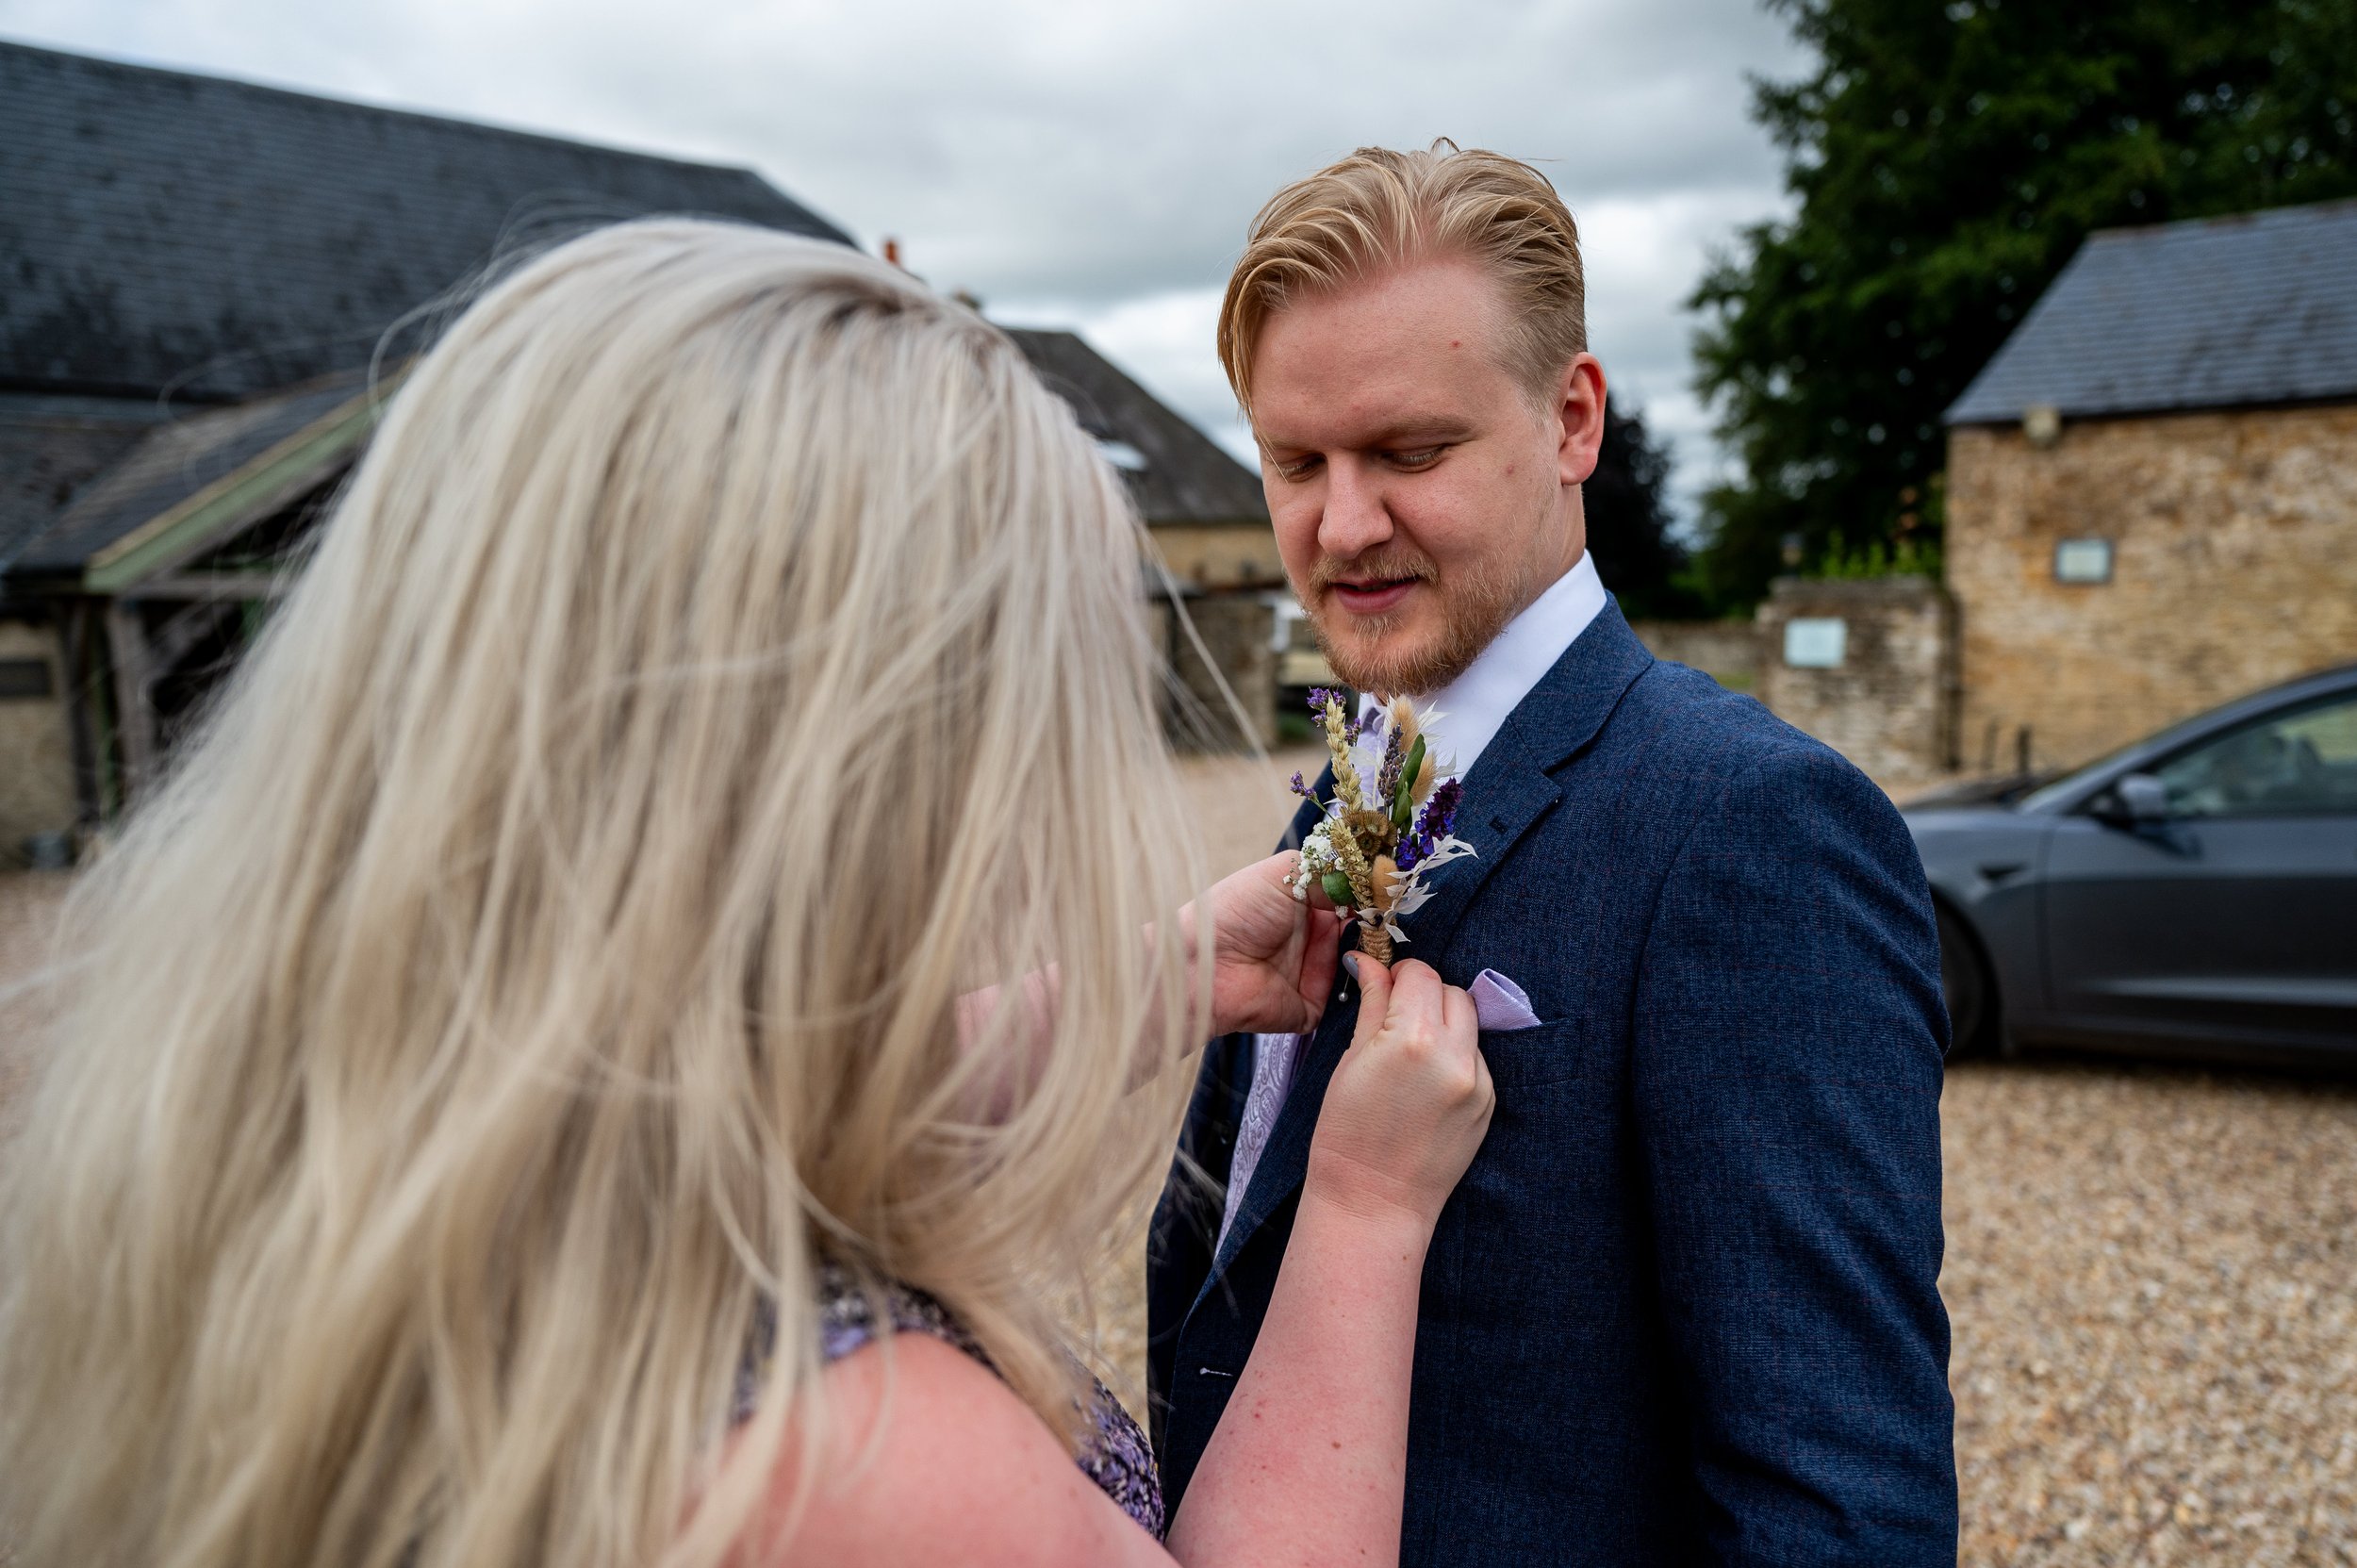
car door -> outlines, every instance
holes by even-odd
[[[2168,801],[2166,821],[2133,825],[2088,812],[2063,818],[2051,841],[2046,870],[2045,928],[2050,989],[2064,1023],[2103,1032],[2200,1038],[2254,1046],[2357,1048],[2357,693],[2344,693],[2265,716],[2188,747],[2151,767]]]

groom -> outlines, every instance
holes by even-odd
[[[1443,711],[1433,731],[1465,777],[1458,831],[1479,854],[1438,873],[1405,949],[1459,987],[1494,969],[1525,991],[1535,1024],[1481,1034],[1498,1101],[1488,1141],[1442,1216],[1425,1271],[1413,1382],[1402,1561],[1409,1564],[1953,1563],[1957,1525],[1941,1262],[1938,1099],[1946,1032],[1932,906],[1915,849],[1889,802],[1841,757],[1691,670],[1654,660],[1632,635],[1586,554],[1580,485],[1594,469],[1606,408],[1603,372],[1586,349],[1581,266],[1572,217],[1542,177],[1520,162],[1439,144],[1428,154],[1366,150],[1277,194],[1257,220],[1222,308],[1220,354],[1260,440],[1265,488],[1288,573],[1338,674],[1360,691],[1413,694]],[[1252,1348],[1285,1248],[1323,1091],[1351,1035],[1357,996],[1345,986],[1312,1036],[1227,1036],[1209,1049],[1157,1224],[1149,1293],[1156,1443],[1174,1511]]]

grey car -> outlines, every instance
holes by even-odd
[[[1913,801],[1905,812],[1937,903],[1946,986],[1957,1051],[2038,1043],[2290,1063],[2333,1059],[2357,1067],[2357,664],[2302,678],[2219,707],[2053,781],[1956,789]]]

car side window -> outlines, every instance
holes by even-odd
[[[2185,751],[2152,769],[2165,787],[2171,817],[2200,817],[2357,813],[2357,696],[2348,696],[2260,719]]]

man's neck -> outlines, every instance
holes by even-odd
[[[1418,707],[1437,707],[1442,716],[1433,729],[1446,754],[1453,754],[1459,773],[1467,773],[1510,715],[1602,610],[1608,600],[1590,556],[1583,551],[1568,569],[1510,620],[1460,675],[1437,691],[1417,697]]]

